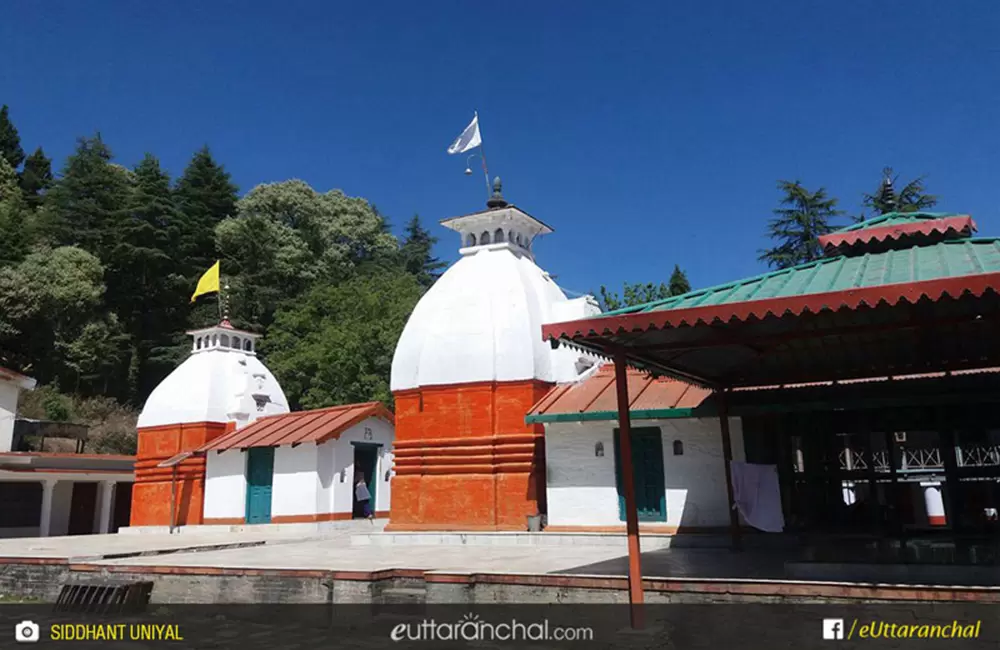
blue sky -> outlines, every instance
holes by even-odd
[[[507,198],[553,226],[557,232],[537,244],[537,259],[567,289],[583,292],[628,281],[665,281],[676,262],[699,288],[764,270],[756,260],[767,221],[778,200],[777,179],[798,179],[810,187],[825,186],[852,214],[889,164],[905,179],[924,174],[941,210],[972,213],[985,235],[1000,235],[1000,4],[988,1],[813,2],[756,0],[752,2],[402,2],[200,1],[144,2],[41,0],[5,3],[0,30],[0,103],[9,104],[26,150],[41,144],[60,168],[76,137],[100,131],[122,164],[133,165],[149,150],[176,176],[196,148],[207,142],[244,192],[260,183],[299,177],[321,190],[336,188],[371,200],[399,226],[417,211],[440,237],[439,256],[454,260],[458,236],[435,225],[437,220],[477,210],[486,199],[482,175],[464,176],[465,158],[444,152],[478,109],[491,173],[502,176]]]

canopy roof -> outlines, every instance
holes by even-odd
[[[860,222],[818,238],[827,255],[854,252],[874,252],[891,248],[899,248],[905,245],[925,245],[941,241],[969,237],[978,229],[970,216],[927,212],[900,213],[892,212],[866,221]]]
[[[877,230],[889,222],[904,226],[906,218],[940,232],[941,219],[920,214],[888,215],[851,230],[858,241],[889,242],[889,248],[871,253],[848,246],[848,251],[801,265],[609,313],[601,317],[543,326],[543,337],[609,356],[623,353],[637,366],[714,387],[754,386],[913,373],[996,365],[1000,358],[1000,343],[994,333],[1000,310],[1000,239],[947,237],[915,247],[911,238],[882,238]]]
[[[376,417],[393,423],[392,413],[379,401],[359,404],[345,405],[313,410],[295,412],[263,417],[246,426],[219,437],[200,448],[199,452],[262,447],[273,447],[311,442],[319,444],[338,437],[349,428],[369,418]]]
[[[529,423],[564,422],[575,422],[618,419],[614,364],[606,364],[581,381],[558,385],[529,410],[525,420]],[[640,370],[629,368],[627,374],[630,414],[633,419],[664,419],[694,417],[715,414],[703,402],[711,395],[710,390],[670,378],[657,377]]]

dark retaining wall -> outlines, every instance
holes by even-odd
[[[593,576],[499,574],[454,574],[413,570],[391,570],[375,572],[356,572],[305,570],[224,569],[208,567],[132,566],[79,564],[0,558],[0,596],[30,598],[54,602],[62,585],[71,580],[99,580],[104,577],[154,581],[153,604],[216,603],[260,603],[279,604],[332,603],[389,603],[395,589],[411,593],[424,591],[427,604],[514,603],[628,603],[627,581],[621,577]],[[923,587],[814,582],[680,579],[651,579],[644,581],[648,603],[836,603],[975,602],[1000,604],[1000,587]]]

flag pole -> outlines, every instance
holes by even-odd
[[[490,183],[484,145],[482,137],[482,132],[481,125],[478,121],[478,113],[476,110],[475,115],[480,132],[480,156],[482,163],[487,190],[487,198],[489,199],[491,195],[491,185]]]

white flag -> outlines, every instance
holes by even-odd
[[[447,150],[447,154],[460,154],[476,147],[480,146],[482,142],[478,122],[478,114],[476,114],[469,125]]]

